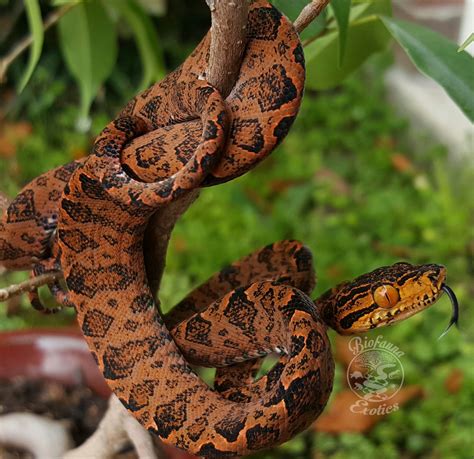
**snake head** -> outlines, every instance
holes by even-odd
[[[350,282],[345,282],[324,294],[316,303],[326,323],[342,335],[362,333],[375,328],[391,325],[399,321],[404,320],[427,308],[436,302],[445,290],[453,303],[453,315],[450,325],[457,322],[457,302],[453,292],[445,285],[446,275],[446,267],[436,264],[414,265],[403,262],[389,266],[385,266],[363,275]]]

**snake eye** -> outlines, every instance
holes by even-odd
[[[400,298],[399,294],[397,289],[390,285],[382,285],[375,290],[373,294],[374,300],[376,304],[380,307],[385,308],[390,308],[396,305]]]

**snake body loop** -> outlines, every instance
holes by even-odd
[[[62,266],[69,293],[90,348],[111,388],[142,425],[162,438],[198,455],[212,456],[241,455],[282,442],[306,427],[323,408],[331,389],[333,364],[325,328],[312,301],[295,287],[274,282],[271,277],[232,289],[222,297],[206,304],[207,308],[174,327],[175,341],[159,315],[148,287],[142,251],[143,231],[152,213],[187,190],[203,185],[228,180],[242,174],[270,153],[286,133],[299,107],[304,79],[299,40],[291,25],[271,6],[261,3],[252,7],[249,18],[249,42],[235,88],[226,100],[227,111],[213,88],[203,83],[197,92],[195,86],[207,63],[209,39],[204,40],[181,68],[134,100],[103,132],[96,141],[93,154],[72,176],[65,188],[61,205],[58,232]],[[222,336],[221,365],[230,365],[262,355],[274,348],[289,349],[288,364],[280,366],[269,376],[239,391],[221,392],[211,389],[196,376],[181,350],[189,354],[191,361],[212,364],[213,360],[206,360],[203,348],[207,347],[209,359],[220,346],[216,334]],[[182,145],[189,137],[182,132],[198,113],[204,114],[195,123],[202,123],[200,143],[191,147]],[[135,138],[143,138],[147,131],[160,141],[141,149],[134,145],[134,157],[127,157],[125,145]],[[265,323],[271,340],[256,339],[257,323]],[[167,155],[152,161],[145,154],[166,146]],[[141,169],[149,169],[156,181],[144,181]],[[210,321],[210,316],[219,313],[222,320]],[[242,336],[250,340],[245,351]],[[231,119],[226,142],[227,116]],[[219,324],[219,331],[213,332],[213,323]],[[157,168],[163,178],[156,182]],[[294,379],[297,367],[300,376]]]

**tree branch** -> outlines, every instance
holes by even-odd
[[[245,49],[248,8],[247,0],[222,1],[218,0],[206,0],[211,12],[211,38],[209,67],[205,78],[225,96],[229,93],[235,82],[239,73],[242,56]],[[149,221],[145,235],[144,246],[145,260],[149,284],[152,291],[157,294],[165,266],[167,249],[171,233],[178,219],[197,198],[200,190],[192,190],[156,213]]]
[[[210,56],[206,78],[208,82],[217,88],[225,98],[229,94],[239,74],[240,66],[246,43],[247,31],[248,4],[247,0],[222,1],[216,0],[205,0],[211,11],[212,26],[211,27],[211,35]]]
[[[57,280],[62,278],[62,271],[55,271],[49,273],[40,275],[36,277],[31,278],[25,281],[18,284],[14,284],[4,288],[0,289],[0,303],[20,294],[31,291],[41,286],[46,284],[50,284]]]
[[[6,78],[6,74],[9,67],[15,59],[25,51],[33,42],[33,35],[29,35],[20,40],[16,45],[15,44],[7,55],[0,59],[0,83],[4,82]],[[67,4],[53,11],[46,19],[43,24],[44,31],[46,31],[71,9],[77,5],[77,3],[70,3],[72,4]]]
[[[112,395],[109,400],[109,406],[96,431],[80,446],[67,452],[62,459],[102,458],[111,458],[118,452],[128,444],[132,442],[140,457],[150,459],[157,459],[158,455],[149,433],[135,420],[123,406],[116,396]]]
[[[330,0],[313,0],[309,4],[305,6],[294,23],[295,30],[300,34],[314,19],[316,19],[325,7],[326,7]]]
[[[166,262],[166,253],[172,230],[180,217],[197,198],[199,194],[199,190],[192,190],[156,212],[149,221],[145,232],[144,247],[145,262],[148,281],[151,290],[156,297],[157,295]]]
[[[59,458],[73,446],[73,441],[67,428],[63,422],[52,420],[42,416],[24,412],[26,413],[12,413],[0,416],[0,444],[23,449],[33,454],[36,459],[46,459],[55,457]]]

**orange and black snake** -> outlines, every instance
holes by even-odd
[[[34,275],[61,268],[69,291],[64,291],[58,281],[50,287],[60,303],[73,305],[90,350],[110,387],[130,413],[147,429],[165,441],[203,457],[227,457],[242,455],[284,442],[307,427],[322,411],[332,390],[334,365],[327,333],[328,326],[343,334],[360,333],[404,319],[432,305],[444,291],[452,293],[445,283],[446,272],[444,266],[401,263],[379,269],[342,284],[313,301],[309,296],[316,283],[311,252],[298,241],[284,241],[269,245],[220,271],[178,304],[168,316],[160,316],[146,277],[142,246],[144,230],[152,214],[191,190],[228,181],[245,173],[267,156],[286,135],[299,109],[304,83],[304,60],[301,45],[292,25],[271,5],[260,1],[251,6],[248,25],[248,43],[236,85],[225,100],[205,79],[210,38],[209,34],[179,69],[131,101],[97,138],[91,156],[44,174],[25,187],[9,207],[0,226],[0,262],[12,270],[34,266]],[[213,389],[196,375],[190,364],[218,367]],[[279,360],[266,376],[254,379],[262,357],[272,352],[280,354]],[[33,304],[40,307],[36,292],[32,293]]]

